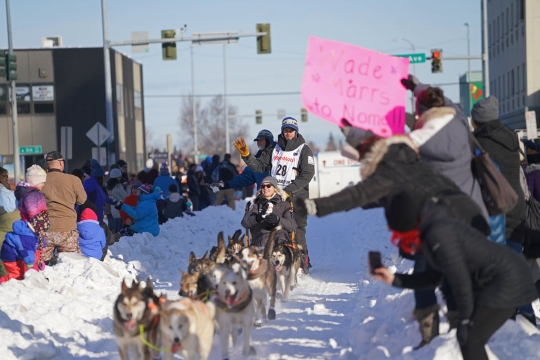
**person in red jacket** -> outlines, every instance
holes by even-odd
[[[135,182],[132,187],[130,195],[129,195],[124,199],[123,203],[129,205],[133,207],[136,207],[137,203],[138,203],[140,194],[140,190],[139,188],[142,184],[139,182]],[[134,219],[132,218],[124,212],[120,210],[120,215],[123,221],[123,225],[124,227],[128,227],[134,224]]]

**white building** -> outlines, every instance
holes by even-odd
[[[500,103],[500,119],[512,129],[525,128],[525,111],[535,110],[537,115],[537,122],[540,115],[540,0],[488,0],[487,6],[488,16],[489,69],[490,93],[498,98]]]

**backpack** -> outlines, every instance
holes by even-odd
[[[220,177],[220,165],[219,165],[215,167],[210,176],[211,182],[213,183],[217,183],[221,180]]]

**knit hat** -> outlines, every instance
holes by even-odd
[[[140,186],[139,185],[139,190],[144,194],[151,194],[153,191],[153,186],[149,184],[144,184]]]
[[[37,165],[32,165],[32,166],[28,168],[26,172],[25,181],[29,184],[33,186],[46,182],[47,173],[39,166]]]
[[[298,124],[297,120],[291,117],[285,117],[282,121],[281,131],[283,131],[284,128],[291,128],[298,132]]]
[[[256,141],[260,139],[266,139],[271,143],[275,142],[274,141],[274,137],[272,133],[268,130],[264,129],[260,131],[254,141]]]
[[[104,175],[104,171],[103,169],[96,159],[91,159],[91,173],[90,175],[97,178],[105,176]]]
[[[137,181],[133,183],[132,188],[132,189],[135,188],[141,188],[139,187],[143,184],[139,181]]]
[[[111,178],[115,178],[122,177],[122,172],[118,169],[115,168],[110,171],[109,176]]]
[[[262,180],[261,185],[265,183],[269,183],[270,184],[276,188],[278,187],[277,179],[271,176],[268,176]]]
[[[418,201],[405,191],[392,197],[385,207],[385,214],[387,221],[389,227],[393,230],[401,232],[409,231],[417,227],[420,210],[420,202]]]
[[[153,168],[151,167],[155,164],[154,163],[153,159],[147,159],[146,164],[146,168],[150,168],[148,169]]]
[[[83,210],[80,217],[80,221],[92,220],[97,221],[98,221],[97,215],[96,214],[92,209],[88,208],[87,208]]]
[[[35,216],[43,211],[46,211],[47,209],[45,196],[36,190],[26,194],[26,195],[19,200],[18,208],[21,216],[21,220],[26,221],[30,220]]]
[[[481,100],[474,105],[471,111],[471,116],[473,121],[477,123],[485,123],[490,121],[497,120],[499,116],[499,102],[495,96],[490,96]]]

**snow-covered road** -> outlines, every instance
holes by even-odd
[[[414,352],[410,349],[420,341],[416,323],[410,318],[413,305],[413,294],[372,281],[367,271],[367,251],[381,250],[385,265],[392,265],[399,271],[406,271],[412,264],[398,259],[396,249],[391,246],[382,210],[355,210],[322,218],[309,218],[308,240],[313,266],[312,271],[291,294],[289,302],[276,301],[277,320],[263,323],[262,328],[253,331],[253,340],[259,359],[423,359],[452,360],[460,358],[454,332],[440,336],[425,348]],[[23,281],[13,281],[0,285],[0,359],[119,359],[112,331],[112,308],[124,277],[152,275],[157,290],[176,297],[180,276],[177,268],[186,269],[189,251],[201,256],[214,245],[219,231],[232,235],[239,226],[244,206],[239,202],[235,213],[226,207],[206,209],[195,216],[172,220],[162,226],[160,237],[144,234],[122,239],[110,249],[111,255],[104,263],[70,254],[61,255],[59,264],[43,273],[32,273]],[[509,321],[489,342],[496,359],[540,359],[540,335],[537,329],[524,325],[528,335],[518,323]],[[219,359],[219,342],[216,336],[211,359]],[[231,358],[241,358],[239,344],[233,350]],[[448,327],[443,316],[440,332],[445,333]]]

